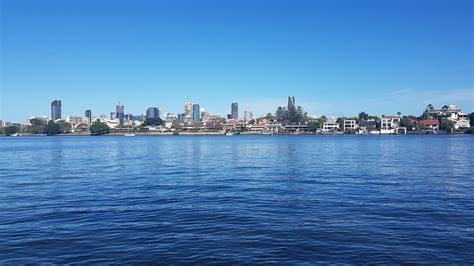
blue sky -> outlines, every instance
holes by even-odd
[[[467,111],[474,111],[473,1],[452,0],[342,1],[206,1],[96,0],[47,1],[1,0],[1,61],[0,119],[21,122],[31,115],[49,115],[51,100],[62,99],[63,115],[83,115],[84,110],[91,108],[94,114],[110,114],[118,100],[124,104],[126,113],[143,114],[147,107],[160,105],[166,112],[182,113],[185,101],[198,103],[212,113],[227,114],[233,101],[239,102],[240,111],[249,110],[258,115],[274,111],[278,105],[286,105],[287,95],[294,95],[298,105],[302,105],[310,115],[355,115],[361,111],[377,114],[420,114],[427,104],[441,105],[455,103]]]

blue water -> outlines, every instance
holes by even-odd
[[[0,264],[49,263],[161,263],[190,264],[225,263],[240,264],[273,263],[293,264],[304,263],[474,263],[474,138],[469,136],[245,136],[199,137],[0,137]]]

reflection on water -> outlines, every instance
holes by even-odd
[[[186,263],[341,263],[403,263],[410,262],[470,264],[474,262],[470,246],[474,246],[473,226],[474,222],[474,180],[474,140],[469,136],[279,136],[180,137],[88,137],[0,138],[0,262],[13,264],[34,263]]]

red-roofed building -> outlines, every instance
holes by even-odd
[[[435,119],[426,119],[422,120],[419,120],[418,123],[419,124],[424,126],[429,129],[438,130],[439,128],[439,121]]]

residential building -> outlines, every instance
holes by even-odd
[[[156,107],[149,107],[146,112],[146,116],[147,120],[149,118],[159,118],[160,112],[159,114],[159,109]]]
[[[282,126],[280,123],[271,123],[267,125],[267,127],[269,131],[269,132],[273,133],[277,133],[281,130]]]
[[[193,104],[193,120],[194,122],[198,122],[201,121],[201,112],[200,105],[198,104]]]
[[[61,119],[61,108],[62,110],[61,104],[61,100],[54,100],[51,104],[51,118],[54,122],[56,120]]]
[[[238,117],[238,104],[239,103],[235,102],[231,104],[231,117],[232,119],[236,119],[237,121]]]
[[[268,128],[266,124],[253,124],[255,125],[250,125],[250,128],[251,132],[264,132],[268,130]]]
[[[343,122],[343,131],[345,132],[350,131],[354,131],[358,128],[357,121],[355,118],[352,118],[348,119],[344,119]]]
[[[396,134],[398,133],[398,129],[400,126],[400,122],[401,118],[398,116],[385,116],[381,118],[381,123],[380,134]]]
[[[334,132],[338,131],[339,127],[339,124],[338,124],[336,119],[334,118],[328,118],[327,121],[323,123],[323,126],[322,131],[325,132],[329,133],[330,132]]]
[[[85,113],[85,117],[89,118],[88,119],[88,123],[86,123],[90,125],[92,122],[92,114],[91,110],[86,110]]]
[[[288,125],[284,126],[284,130],[285,132],[295,134],[308,132],[308,125],[304,124],[301,125],[297,124],[291,124],[293,125]]]
[[[435,119],[425,119],[415,122],[418,123],[420,125],[424,126],[426,130],[432,130],[434,131],[439,130],[439,124],[440,126],[439,120]]]

